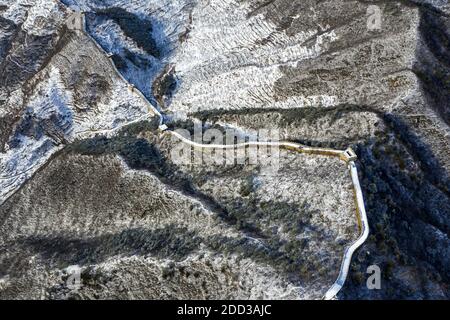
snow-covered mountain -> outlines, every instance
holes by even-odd
[[[158,108],[170,129],[201,130],[234,128],[239,135],[251,135],[260,130],[276,130],[281,140],[343,150],[350,146],[359,154],[358,166],[372,235],[353,259],[348,280],[338,298],[448,298],[450,243],[449,59],[450,9],[446,0],[382,1],[190,0],[0,0],[0,298],[288,298],[321,298],[337,276],[345,247],[359,235],[350,178],[346,165],[333,158],[281,151],[276,175],[269,175],[258,166],[236,165],[220,167],[179,164],[172,158],[177,142],[158,131],[159,118],[151,111]],[[364,284],[368,265],[380,265],[384,284],[381,290],[369,290]],[[75,290],[65,283],[74,265],[81,270],[82,287]],[[70,26],[74,12],[83,12],[87,32]]]

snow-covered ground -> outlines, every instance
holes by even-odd
[[[25,111],[20,119],[16,124],[11,137],[6,146],[6,152],[0,154],[0,203],[2,203],[41,167],[45,164],[54,153],[62,149],[65,143],[70,142],[76,139],[88,138],[100,133],[107,136],[127,124],[140,120],[151,117],[146,103],[140,96],[133,93],[126,82],[116,75],[111,68],[109,71],[111,78],[108,100],[100,100],[86,110],[80,110],[74,96],[75,92],[67,87],[67,82],[71,75],[66,73],[66,66],[61,62],[67,54],[64,50],[54,57],[52,62],[44,69],[35,76],[39,80],[31,95],[25,101]],[[95,45],[85,37],[82,43],[87,51],[95,49]],[[70,50],[71,45],[76,46],[81,44],[75,41],[71,44],[65,50]],[[109,64],[104,56],[103,57],[105,66]]]
[[[152,21],[153,27],[152,37],[162,51],[160,58],[151,57],[135,45],[113,21],[99,17],[92,22],[89,31],[101,44],[108,51],[124,56],[126,50],[148,63],[148,67],[136,67],[129,59],[125,59],[126,65],[123,76],[142,90],[147,97],[151,99],[152,82],[166,64],[174,64],[178,87],[167,111],[173,113],[174,118],[183,117],[190,112],[218,109],[267,108],[286,108],[310,106],[325,107],[338,104],[337,96],[321,95],[307,96],[299,95],[280,101],[274,97],[273,88],[277,80],[283,76],[280,68],[284,66],[294,66],[301,61],[320,55],[338,37],[333,30],[327,31],[330,26],[322,26],[289,36],[260,14],[249,17],[250,5],[233,0],[193,1],[124,1],[114,0],[104,3],[87,1],[64,0],[72,9],[93,12],[112,7],[122,8],[144,19]]]
[[[87,29],[94,39],[107,51],[120,57],[120,63],[116,63],[124,77],[133,84],[152,102],[156,103],[152,95],[152,83],[165,66],[173,59],[173,52],[177,48],[180,34],[184,31],[189,19],[190,8],[194,5],[194,1],[173,1],[169,0],[155,1],[142,1],[136,0],[128,1],[116,0],[104,2],[95,2],[83,0],[64,0],[63,2],[70,8],[77,11],[81,10],[87,12]],[[133,38],[126,34],[116,21],[102,10],[107,9],[123,10],[133,15],[133,19],[139,20],[143,27],[147,24],[151,25],[151,31],[148,35],[147,42],[154,41],[158,54],[154,55],[143,49]]]
[[[12,21],[16,24],[21,26],[22,29],[29,34],[40,35],[45,35],[53,30],[55,20],[62,20],[64,16],[64,13],[61,9],[59,2],[55,0],[0,0],[0,6],[5,6],[5,10],[0,12],[1,17]]]
[[[41,166],[48,160],[50,156],[62,147],[62,145],[56,145],[50,136],[45,134],[40,124],[46,121],[59,122],[55,123],[61,130],[62,135],[70,136],[72,129],[72,112],[69,106],[71,102],[70,92],[67,92],[62,84],[57,69],[52,69],[48,80],[38,84],[37,93],[31,98],[21,122],[13,137],[7,145],[7,153],[0,153],[0,166],[1,170],[0,183],[0,204]]]
[[[287,108],[307,106],[327,106],[337,104],[336,97],[324,95],[320,96],[295,96],[283,101],[276,101],[273,92],[274,83],[282,77],[281,66],[295,65],[303,60],[315,57],[325,50],[328,44],[336,40],[338,36],[332,31],[324,31],[328,26],[323,26],[324,30],[312,29],[289,36],[260,14],[249,17],[250,8],[248,4],[231,0],[225,1],[210,1],[197,5],[192,12],[192,26],[186,41],[182,43],[173,59],[181,85],[169,109],[174,113],[181,112],[185,113],[215,109],[272,108]],[[317,36],[312,46],[304,43],[315,36]]]
[[[62,2],[73,10],[82,10],[88,13],[88,30],[105,50],[123,58],[125,65],[118,66],[124,77],[142,91],[149,100],[155,102],[152,95],[152,82],[167,64],[174,64],[179,87],[166,111],[176,118],[183,118],[190,112],[217,109],[269,108],[286,108],[308,106],[330,106],[338,102],[336,97],[324,95],[314,96],[294,96],[278,101],[273,94],[274,83],[283,75],[279,68],[319,55],[338,36],[332,31],[324,31],[327,26],[301,32],[293,36],[288,36],[260,14],[248,17],[250,6],[232,0],[220,1],[137,1],[110,0],[105,2],[78,0],[66,0]],[[129,94],[125,83],[118,81],[113,83],[112,94],[106,104],[100,100],[94,112],[87,112],[80,116],[74,110],[72,93],[64,87],[58,67],[50,67],[48,79],[39,84],[39,88],[28,101],[24,116],[36,122],[57,118],[58,128],[63,128],[63,137],[68,141],[98,133],[105,133],[124,124],[145,117],[146,110],[137,96]],[[43,132],[35,137],[18,134],[14,137],[15,145],[0,157],[2,172],[0,179],[1,188],[0,201],[3,201],[55,152],[62,148]],[[67,13],[61,3],[51,0],[22,0],[18,1],[1,1],[9,7],[0,15],[19,24],[24,32],[42,35],[54,31],[48,24],[55,20],[62,20]],[[153,40],[158,54],[152,55],[121,29],[117,21],[99,13],[106,8],[119,8],[133,14],[135,18],[151,24],[152,31],[148,38]],[[313,45],[306,46],[304,42],[316,36]]]

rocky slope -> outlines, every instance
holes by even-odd
[[[336,278],[343,250],[358,235],[351,186],[345,165],[327,157],[308,156],[282,151],[276,177],[255,166],[188,166],[174,162],[171,153],[177,143],[158,133],[147,103],[128,86],[129,81],[165,114],[170,128],[191,130],[201,120],[203,128],[233,128],[248,135],[259,129],[277,129],[281,139],[300,142],[307,145],[356,150],[371,232],[370,238],[353,259],[350,275],[338,298],[449,299],[450,263],[449,63],[450,9],[446,1],[279,0],[141,1],[0,0],[0,235],[0,298],[320,298]],[[86,11],[87,32],[112,56],[110,61],[88,36],[65,26],[71,10]],[[381,267],[381,290],[366,288],[367,266],[375,264]],[[78,291],[66,287],[69,266],[80,265],[83,285]],[[380,28],[372,29],[367,24],[374,4],[382,14]],[[124,78],[116,75],[111,60]]]

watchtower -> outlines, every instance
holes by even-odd
[[[85,23],[85,19],[84,12],[76,11],[77,12],[73,12],[68,18],[66,22],[66,27],[67,25],[68,29],[78,31],[83,31],[84,29]]]
[[[351,161],[355,161],[357,160],[357,156],[355,152],[350,147],[348,148],[340,154],[340,159],[348,163]]]

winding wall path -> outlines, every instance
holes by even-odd
[[[347,277],[353,253],[366,241],[369,233],[369,228],[362,192],[359,181],[357,169],[355,162],[357,159],[356,155],[352,149],[340,150],[310,147],[291,142],[262,142],[254,141],[250,142],[226,145],[212,144],[201,144],[186,138],[174,131],[169,130],[164,123],[164,117],[155,106],[151,104],[141,92],[126,80],[116,67],[111,58],[111,54],[105,51],[87,31],[83,12],[73,12],[67,21],[67,27],[78,32],[82,32],[89,37],[101,52],[107,57],[118,76],[129,85],[129,89],[141,98],[147,106],[150,112],[159,117],[159,129],[162,134],[168,134],[174,136],[183,142],[197,148],[220,149],[225,149],[240,148],[250,146],[274,146],[300,153],[323,155],[335,157],[347,164],[352,179],[354,191],[356,208],[357,210],[356,214],[360,233],[359,237],[346,248],[340,268],[339,274],[335,282],[326,293],[323,298],[327,300],[335,298],[337,294],[343,286]]]

